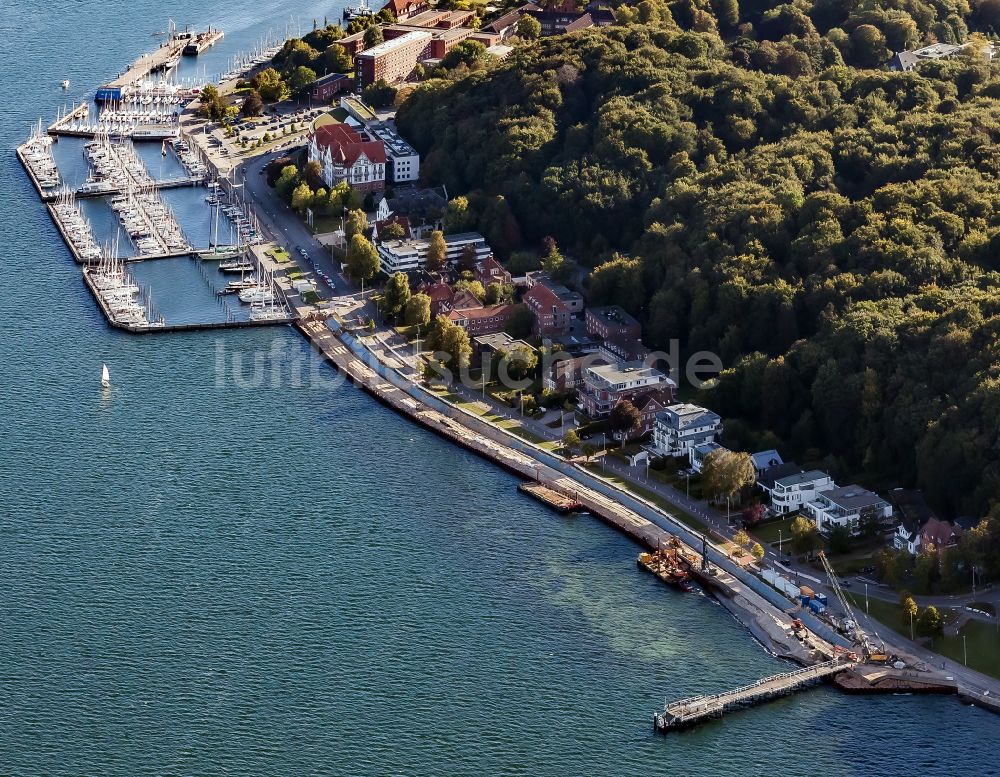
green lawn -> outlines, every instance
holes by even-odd
[[[314,233],[322,234],[336,231],[342,228],[342,220],[340,216],[324,215],[314,215],[312,229]]]
[[[909,635],[909,619],[903,620],[901,606],[896,602],[891,602],[869,597],[867,613],[872,617],[904,635]],[[853,590],[844,592],[852,606],[860,612],[866,612],[866,605],[864,591]]]
[[[944,656],[959,662],[963,662],[963,649],[962,634],[966,639],[966,646],[968,653],[968,666],[991,676],[1000,678],[1000,637],[996,625],[975,620],[969,620],[962,628],[959,636],[936,637],[927,647]],[[869,597],[868,612],[874,618],[905,636],[909,636],[910,628],[909,619],[904,619],[899,604]],[[847,594],[852,604],[860,612],[865,612],[865,599],[863,591],[853,591]],[[957,616],[956,612],[951,610],[942,610],[942,616],[949,621]]]
[[[854,553],[835,559],[831,558],[831,564],[837,573],[843,577],[859,574],[863,568],[875,565],[874,553],[861,551],[862,552]]]
[[[780,520],[766,522],[761,524],[749,531],[757,540],[766,545],[770,543],[777,543],[779,539],[779,532],[780,530],[783,550],[791,550],[791,546],[790,542],[792,538],[791,527],[794,517],[791,517]]]
[[[945,656],[959,662],[963,662],[963,635],[965,639],[969,667],[994,677],[1000,678],[1000,637],[996,625],[970,619],[961,629],[960,635],[935,638],[932,649]]]
[[[276,248],[265,252],[265,255],[269,256],[275,261],[279,263],[286,263],[290,261],[290,257],[287,251],[283,248],[278,247]]]

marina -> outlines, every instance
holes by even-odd
[[[127,263],[136,284],[152,290],[154,310],[177,335],[151,339],[105,324],[103,313],[37,201],[28,172],[3,181],[10,281],[0,291],[10,319],[3,352],[12,388],[0,397],[10,453],[1,465],[6,503],[4,690],[3,762],[11,774],[109,773],[359,774],[524,771],[540,777],[579,774],[745,775],[779,769],[788,776],[891,774],[917,767],[925,777],[991,772],[996,718],[937,696],[849,696],[830,683],[666,737],[654,733],[650,717],[664,702],[729,689],[791,669],[747,636],[744,626],[707,595],[678,594],[638,567],[633,537],[589,518],[564,519],[515,492],[519,479],[432,430],[437,421],[422,397],[406,396],[430,422],[421,428],[338,379],[296,330],[249,323],[250,306],[226,294],[233,315],[248,321],[230,323],[214,291],[228,284],[213,262],[182,258]],[[23,141],[33,121],[150,44],[159,8],[58,2],[44,13],[23,0],[13,0],[9,43],[13,50],[43,45],[38,64],[11,59],[1,131],[10,150]],[[210,73],[227,71],[227,57],[295,14],[307,22],[325,9],[284,2],[261,9],[181,4],[169,10],[181,19],[225,19],[227,39],[199,57]],[[212,253],[213,226],[202,188],[159,189],[195,251]],[[75,201],[99,245],[111,246],[120,224],[105,195]],[[87,178],[81,142],[67,136],[54,145],[63,187],[78,188]],[[136,147],[154,178],[183,174],[156,141]],[[220,251],[239,243],[223,212],[218,229]],[[282,222],[260,214],[268,234]],[[335,336],[329,348],[351,349]],[[394,385],[380,373],[372,384]]]

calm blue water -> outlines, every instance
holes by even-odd
[[[301,338],[289,329],[160,337],[130,337],[107,329],[59,238],[10,153],[37,115],[49,116],[62,101],[57,82],[68,76],[81,91],[151,44],[150,31],[166,26],[161,5],[12,0],[2,17],[1,141],[9,172],[0,179],[0,225],[6,237],[3,261],[0,420],[0,774],[7,775],[355,775],[935,775],[996,774],[999,719],[942,698],[850,698],[826,688],[738,714],[686,734],[664,738],[651,734],[650,712],[668,696],[720,689],[787,667],[762,651],[722,609],[703,597],[677,595],[636,571],[634,545],[589,518],[563,520],[516,493],[514,478],[416,428],[315,364]],[[227,41],[202,60],[211,67],[293,16],[337,15],[337,4],[184,3],[174,18],[224,26]],[[111,368],[114,388],[104,397],[96,385],[102,361]],[[185,295],[153,278],[154,301]]]

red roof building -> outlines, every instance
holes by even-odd
[[[454,292],[450,285],[442,281],[431,284],[426,282],[417,288],[417,292],[427,295],[430,299],[430,308],[432,317],[436,316],[450,309],[452,300],[454,297]]]
[[[397,20],[403,20],[429,9],[429,3],[425,0],[390,0],[383,6],[382,10],[388,9],[393,13]]]
[[[486,307],[455,309],[448,312],[447,316],[452,322],[466,330],[470,338],[503,331],[509,322],[515,306],[508,304]]]
[[[523,297],[523,301],[535,316],[534,333],[539,336],[558,336],[567,334],[571,326],[571,310],[547,285],[540,283],[535,283]]]
[[[653,431],[656,426],[656,415],[675,403],[675,393],[674,386],[667,384],[665,388],[660,388],[633,397],[629,399],[639,412],[641,417],[639,429],[632,432],[633,437],[640,437]]]
[[[330,124],[318,128],[310,138],[308,149],[308,160],[320,163],[322,172],[321,176],[326,184],[331,188],[345,181],[353,188],[362,192],[383,190],[385,185],[386,155],[384,144],[381,140],[369,140],[346,124]]]
[[[483,285],[484,289],[491,283],[498,283],[502,285],[512,283],[512,276],[504,267],[501,263],[491,256],[477,264],[475,268],[475,278]]]

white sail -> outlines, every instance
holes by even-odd
[[[102,364],[102,372],[101,385],[106,388],[110,386],[110,380],[109,371],[106,364]]]

